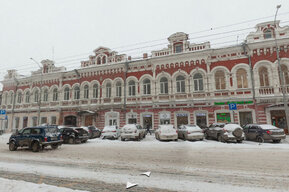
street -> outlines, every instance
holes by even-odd
[[[27,149],[19,149],[14,152],[9,151],[7,143],[9,138],[9,134],[0,135],[0,177],[12,180],[21,180],[38,184],[44,183],[50,185],[86,191],[226,191],[289,191],[289,169],[287,165],[289,145],[287,139],[279,144],[265,143],[261,144],[246,141],[241,144],[231,143],[227,144],[209,140],[193,142],[180,140],[176,142],[160,142],[154,139],[154,136],[148,136],[140,142],[130,141],[125,142],[109,140],[93,139],[84,144],[68,145],[62,145],[59,149],[55,150],[48,148],[38,153],[34,153]],[[127,190],[126,181],[139,185]],[[151,170],[151,176],[147,177],[139,174]]]

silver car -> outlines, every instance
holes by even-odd
[[[204,138],[204,134],[202,129],[197,125],[181,125],[180,127],[179,125],[178,132],[178,137],[179,139],[188,140],[203,140]]]
[[[124,141],[127,139],[131,139],[139,141],[140,140],[144,138],[145,138],[146,134],[146,133],[145,129],[141,128],[143,127],[137,124],[128,124],[124,126],[121,130],[121,140]]]
[[[155,132],[155,136],[157,140],[172,140],[176,141],[178,140],[178,136],[177,131],[174,127],[173,125],[168,124],[166,125],[159,125],[157,130]]]
[[[120,129],[116,126],[105,126],[103,130],[102,131],[102,136],[101,134],[102,139],[118,139],[120,136]]]

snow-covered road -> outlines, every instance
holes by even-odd
[[[72,181],[69,188],[92,191],[99,191],[104,188],[107,191],[126,191],[125,186],[127,181],[138,183],[137,187],[130,189],[130,191],[210,191],[263,191],[289,191],[289,170],[287,163],[289,156],[288,150],[289,146],[287,141],[280,144],[265,143],[260,145],[254,142],[246,142],[242,144],[228,144],[211,141],[192,142],[179,140],[179,142],[161,142],[157,141],[151,136],[140,142],[126,142],[96,139],[87,141],[89,143],[78,145],[63,145],[59,150],[53,150],[47,149],[37,154],[25,149],[20,149],[14,152],[10,152],[6,143],[10,135],[0,135],[0,173],[10,173],[10,178],[14,179],[13,174],[20,173],[25,176],[30,175],[41,178],[40,182],[47,183],[49,178],[54,178],[49,180],[67,179]],[[151,171],[152,173],[151,177],[140,176],[140,172]],[[49,182],[54,185],[62,186],[61,182],[57,183]],[[77,181],[83,184],[79,185],[72,184]]]

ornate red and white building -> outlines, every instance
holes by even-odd
[[[133,60],[125,54],[121,54],[104,47],[97,48],[87,61],[82,61],[80,69],[68,71],[63,67],[56,67],[52,60],[42,60],[42,69],[33,72],[30,77],[21,77],[16,70],[9,70],[2,83],[3,87],[1,108],[7,110],[8,120],[1,123],[0,128],[11,129],[12,123],[14,128],[36,125],[38,121],[38,113],[40,109],[40,122],[53,124],[94,125],[102,129],[105,125],[115,124],[121,126],[127,123],[137,123],[155,128],[160,124],[170,123],[176,126],[182,124],[191,124],[208,125],[215,122],[236,122],[242,124],[254,122],[274,124],[281,127],[285,127],[285,116],[278,70],[275,39],[276,37],[280,54],[281,65],[286,84],[289,85],[289,77],[288,73],[289,63],[289,26],[280,27],[278,20],[274,26],[274,22],[267,22],[256,25],[256,31],[249,34],[243,44],[234,46],[214,49],[210,47],[210,41],[199,44],[190,43],[188,35],[179,31],[168,38],[168,47],[161,50],[152,51],[151,55],[144,54],[143,59]],[[229,110],[229,103],[237,103],[237,110]]]

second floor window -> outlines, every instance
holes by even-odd
[[[203,88],[203,76],[199,73],[198,73],[193,76],[194,86],[194,90],[197,91],[201,91],[205,90]]]
[[[215,82],[216,90],[219,90],[226,89],[225,75],[224,71],[220,70],[216,72],[215,75]]]
[[[70,91],[68,87],[67,86],[64,90],[64,100],[69,100],[70,98]]]
[[[89,98],[89,87],[90,86],[86,85],[84,87],[84,98],[87,99]]]
[[[136,91],[135,88],[136,90],[135,84],[136,83],[132,80],[130,81],[129,82],[129,96],[135,96],[136,95]]]
[[[282,66],[281,64],[281,71],[282,71],[285,84],[286,85],[288,85],[289,83],[289,79],[288,70],[287,66],[283,64]],[[281,78],[280,79],[280,85],[282,85]]]
[[[185,93],[185,77],[181,75],[179,75],[178,77],[177,75],[176,82],[176,92],[179,93]]]
[[[241,68],[242,69],[238,69],[236,73],[237,81],[237,88],[248,88],[247,74],[246,70]]]
[[[107,83],[106,86],[106,98],[110,98],[111,96],[111,83]]]
[[[48,90],[46,89],[45,88],[43,96],[43,99],[46,103],[48,100]]]
[[[266,67],[261,67],[259,70],[259,77],[260,85],[261,87],[265,87],[269,86],[269,80],[268,71]]]
[[[168,79],[166,77],[162,77],[160,80],[160,93],[163,94],[167,94],[168,92]]]
[[[99,85],[95,84],[93,86],[93,98],[97,98],[98,96],[98,86]]]
[[[74,99],[78,100],[79,98],[80,100],[80,89],[77,85],[74,89]]]
[[[53,101],[57,101],[58,99],[58,91],[56,87],[54,90],[53,88]]]
[[[151,83],[149,79],[145,79],[143,82],[143,94],[146,95],[150,95],[151,93]]]
[[[34,93],[34,102],[38,102],[39,98],[39,91],[37,89]]]
[[[116,95],[117,97],[121,97],[122,88],[121,87],[121,82],[117,82],[116,85]]]
[[[30,103],[30,92],[28,90],[25,94],[25,103]]]
[[[17,103],[20,103],[18,104],[22,103],[22,93],[20,92],[19,91],[17,99]]]

